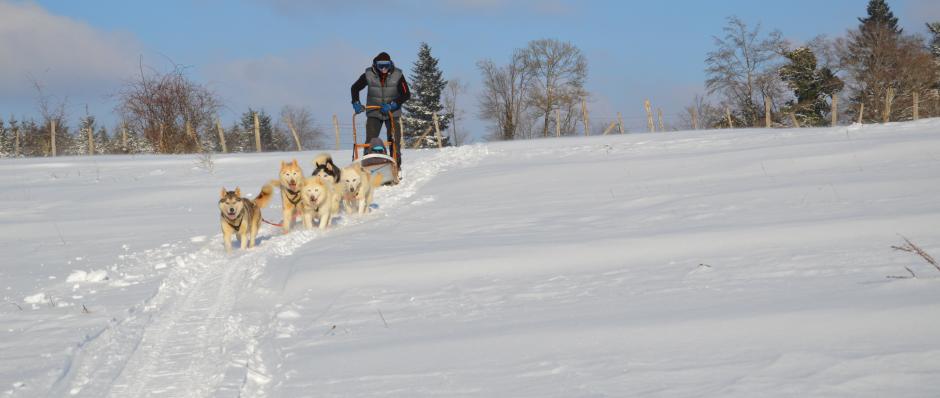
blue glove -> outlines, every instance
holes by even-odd
[[[356,114],[362,113],[365,109],[360,102],[356,101],[358,102],[353,102],[352,105]]]
[[[389,113],[398,109],[399,105],[395,102],[393,101],[389,103],[385,103],[381,104],[381,108],[382,112],[387,113]]]

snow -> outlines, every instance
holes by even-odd
[[[75,270],[67,277],[66,282],[100,282],[108,280],[108,275],[106,270],[91,270],[93,271]]]
[[[275,175],[280,161],[297,158],[309,173],[315,152],[215,155],[213,173],[196,166],[196,156],[111,156],[0,160],[0,249],[5,254],[0,266],[0,396],[197,396],[295,397],[300,396],[565,396],[748,396],[922,397],[940,395],[940,318],[940,272],[915,254],[891,249],[909,239],[930,254],[940,255],[940,120],[816,129],[743,129],[534,140],[404,152],[406,179],[398,186],[378,189],[372,213],[362,217],[342,215],[331,230],[290,232],[264,225],[257,248],[224,254],[215,202],[222,187],[254,194]],[[279,221],[280,204],[276,201],[263,212],[268,220]],[[333,157],[343,166],[351,154],[334,150]]]

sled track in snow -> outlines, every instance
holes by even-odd
[[[265,364],[259,348],[274,323],[272,319],[245,319],[235,309],[241,294],[251,291],[253,281],[263,273],[269,258],[292,254],[295,250],[317,238],[319,231],[295,231],[287,235],[279,235],[279,229],[263,227],[261,237],[275,235],[250,251],[236,251],[229,257],[223,251],[220,234],[192,253],[166,253],[176,256],[176,265],[163,280],[153,296],[129,309],[126,319],[118,320],[84,342],[75,350],[65,371],[49,392],[49,396],[104,397],[148,397],[265,396],[271,364]],[[458,148],[447,148],[439,153],[414,162],[406,171],[406,178],[396,187],[380,189],[376,196],[384,211],[403,206],[427,182],[446,169],[474,164],[489,153],[484,146],[471,146]],[[368,218],[348,217],[338,228],[368,222]]]

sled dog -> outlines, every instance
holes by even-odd
[[[374,188],[380,185],[383,179],[382,173],[378,173],[373,176],[359,164],[356,163],[343,169],[341,173],[343,188],[343,200],[346,213],[352,215],[354,211],[360,214],[365,214],[370,208],[373,198],[373,194]]]
[[[334,191],[332,179],[324,179],[320,177],[313,177],[305,180],[302,191],[303,211],[303,218],[304,226],[308,229],[313,229],[313,219],[318,219],[318,226],[321,230],[329,227],[333,216],[339,212],[340,202],[340,197]]]
[[[238,187],[233,191],[227,191],[223,186],[218,204],[220,211],[220,223],[223,236],[223,241],[226,251],[230,253],[232,249],[231,236],[237,233],[242,249],[255,246],[255,242],[261,221],[261,210],[271,199],[273,188],[270,184],[265,184],[258,196],[254,199],[243,198]]]
[[[303,202],[301,196],[301,190],[303,186],[304,178],[303,172],[296,159],[289,163],[282,161],[281,163],[278,180],[272,182],[272,184],[279,184],[282,202],[282,209],[283,217],[282,226],[284,233],[289,233],[296,212],[302,212],[303,208]]]
[[[341,169],[334,163],[330,154],[326,153],[321,153],[314,158],[313,163],[315,168],[311,176],[318,176],[325,179],[332,179],[334,184],[340,182],[340,178]]]

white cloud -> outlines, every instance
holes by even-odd
[[[237,117],[249,107],[262,108],[269,114],[277,115],[281,107],[287,105],[308,107],[321,123],[329,123],[332,114],[346,115],[351,113],[349,88],[370,63],[375,54],[367,54],[346,42],[334,42],[312,48],[297,49],[283,54],[270,54],[254,58],[247,58],[209,65],[204,69],[210,78],[207,84],[217,92],[232,112],[229,117]]]
[[[98,30],[81,21],[51,14],[40,6],[30,3],[0,2],[0,91],[6,97],[25,96],[34,94],[30,78],[40,82],[51,93],[72,93],[87,90],[99,91],[104,87],[112,88],[123,78],[134,72],[140,46],[126,34]]]

